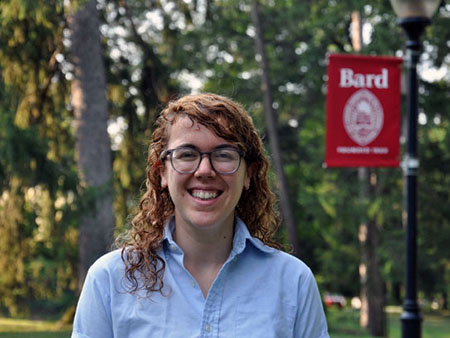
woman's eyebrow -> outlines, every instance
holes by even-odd
[[[214,150],[219,149],[227,149],[231,148],[233,149],[237,149],[237,147],[231,144],[227,144],[229,143],[225,144],[222,144],[215,147]]]
[[[237,147],[233,145],[228,143],[226,143],[218,145],[211,150],[226,149],[232,148],[233,149],[237,149]],[[200,150],[197,146],[191,143],[185,143],[175,147],[178,148],[190,148],[198,150]]]
[[[198,150],[198,149],[199,148],[194,145],[190,143],[183,143],[185,144],[181,144],[174,148],[174,149],[181,148],[190,148]]]

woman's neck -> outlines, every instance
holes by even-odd
[[[232,248],[234,229],[234,221],[232,225],[226,226],[216,227],[212,229],[199,229],[187,226],[175,226],[173,237],[175,241],[183,251],[186,259],[203,264],[214,263],[223,264],[227,259]]]
[[[205,299],[212,283],[215,279],[218,273],[230,254],[232,248],[234,231],[234,221],[232,225],[226,226],[214,227],[211,229],[198,229],[193,227],[183,226],[175,226],[173,237],[175,241],[184,252],[184,263],[185,267],[197,281],[202,290]]]

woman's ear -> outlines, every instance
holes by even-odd
[[[168,186],[168,183],[166,169],[165,163],[159,160],[158,161],[156,164],[156,170],[159,172],[160,180],[161,187],[164,189]]]
[[[251,179],[254,173],[254,163],[249,166],[247,166],[246,171],[246,175],[244,181],[244,187],[247,191],[250,187],[250,185]]]

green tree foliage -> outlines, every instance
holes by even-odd
[[[425,292],[428,297],[436,296],[437,292],[450,294],[449,284],[450,268],[449,259],[450,249],[445,237],[450,231],[450,212],[447,206],[450,201],[450,176],[445,168],[450,168],[450,135],[449,131],[450,125],[448,107],[450,87],[449,82],[441,80],[433,83],[423,82],[423,113],[426,118],[419,130],[421,171],[419,175],[419,208],[418,221],[420,234],[419,241],[420,253],[419,258],[419,272],[421,276],[419,280],[421,290]]]
[[[2,274],[0,281],[0,306],[7,308],[11,314],[22,314],[30,310],[30,300],[36,306],[47,303],[57,307],[65,306],[75,285],[74,279],[77,237],[74,228],[76,220],[72,205],[76,199],[76,172],[73,159],[73,140],[70,111],[67,107],[67,89],[62,70],[63,33],[64,25],[62,3],[37,1],[11,1],[1,1],[0,8],[1,23],[0,36],[0,144],[0,187],[1,191],[0,214],[0,267]]]

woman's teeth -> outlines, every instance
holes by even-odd
[[[196,191],[192,191],[192,196],[194,196],[196,198],[204,200],[214,199],[215,198],[219,195],[218,192],[209,191],[205,191],[195,190]]]

